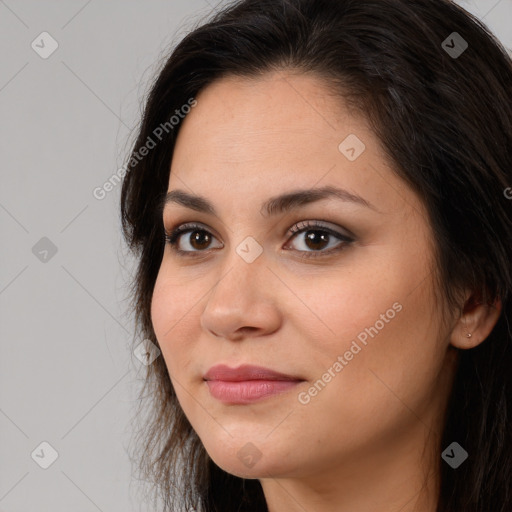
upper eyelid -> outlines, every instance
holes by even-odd
[[[199,222],[195,222],[191,221],[192,222],[185,222],[177,224],[176,226],[168,230],[164,228],[166,235],[170,236],[177,233],[182,234],[187,231],[194,229],[203,230],[208,232],[212,234],[216,237],[215,230],[211,229],[210,227],[206,226]]]
[[[292,237],[307,230],[324,230],[334,236],[338,237],[342,240],[354,240],[356,237],[347,228],[341,228],[345,233],[339,231],[340,227],[331,227],[332,223],[324,221],[313,220],[297,221],[292,227],[287,229],[285,234],[290,234]],[[218,239],[218,236],[216,235],[214,230],[200,222],[191,221],[179,223],[174,227],[168,230],[164,229],[167,237],[170,237],[174,235],[177,237],[194,229],[203,230],[213,235]]]
[[[355,235],[346,228],[338,226],[331,222],[325,221],[319,221],[314,219],[312,220],[300,221],[294,224],[293,227],[293,234],[303,231],[307,229],[315,230],[322,230],[322,229],[340,236],[353,239],[355,238]],[[292,231],[292,227],[287,230],[287,233]],[[341,228],[342,232],[339,231]]]

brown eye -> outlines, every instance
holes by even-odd
[[[305,242],[306,246],[313,250],[321,250],[325,248],[326,244],[328,244],[330,235],[318,230],[311,230],[306,232]]]
[[[328,255],[335,252],[342,250],[345,246],[354,241],[354,239],[342,233],[336,231],[317,222],[301,222],[289,231],[292,235],[292,240],[297,239],[302,240],[303,249],[293,248],[292,243],[288,242],[284,248],[289,249],[291,248],[305,258]],[[194,256],[201,253],[206,253],[210,250],[216,248],[223,248],[222,243],[216,247],[212,247],[212,241],[217,238],[201,225],[189,224],[184,224],[179,226],[170,233],[165,235],[165,240],[177,254],[185,256]],[[301,237],[302,233],[307,236]]]
[[[292,240],[297,239],[302,242],[302,248],[297,249],[303,257],[313,257],[331,254],[340,250],[348,244],[354,241],[351,237],[327,227],[315,221],[313,222],[304,222],[300,223],[291,230]],[[289,242],[285,248],[289,248],[291,245]],[[306,236],[302,236],[304,233]],[[335,243],[337,239],[338,243]]]
[[[211,236],[206,231],[202,230],[195,230],[189,232],[190,234],[188,240],[191,246],[195,249],[199,250],[206,249],[211,242]]]
[[[204,252],[209,249],[213,239],[216,239],[209,231],[198,225],[184,224],[173,230],[170,234],[166,234],[165,239],[168,244],[177,252],[181,254],[200,252]]]

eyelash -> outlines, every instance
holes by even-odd
[[[339,251],[343,250],[345,246],[353,242],[354,239],[333,230],[323,225],[317,221],[302,221],[297,224],[286,233],[293,237],[299,234],[309,231],[320,231],[334,237],[345,243],[340,244],[335,247],[328,250],[312,251],[297,251],[303,253],[300,257],[307,258],[326,256]],[[179,236],[189,232],[198,231],[205,232],[213,236],[210,232],[200,225],[193,223],[188,223],[180,225],[169,233],[165,233],[165,243],[169,244],[171,250],[180,256],[187,257],[197,257],[208,251],[208,249],[201,251],[185,251],[177,248],[177,241]]]

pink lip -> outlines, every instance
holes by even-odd
[[[249,365],[243,365],[236,368],[231,368],[225,365],[216,365],[208,370],[204,378],[213,397],[225,403],[234,404],[247,404],[288,390],[303,381],[303,379],[273,371],[267,368]]]

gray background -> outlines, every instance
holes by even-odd
[[[128,282],[134,266],[121,241],[118,211],[119,185],[100,201],[92,195],[123,164],[139,117],[143,98],[166,50],[219,3],[212,0],[91,1],[0,1],[1,64],[0,71],[0,144],[1,166],[0,213],[1,244],[0,277],[0,511],[5,512],[108,512],[146,510],[138,483],[133,481],[127,449],[132,438],[132,416],[145,367],[132,353],[133,325],[128,313]],[[512,49],[512,0],[459,1],[483,20],[508,47]],[[45,30],[60,46],[45,60],[30,46],[34,40],[47,51],[51,47],[48,38],[43,44],[38,37]],[[42,443],[46,441],[58,452],[58,459],[46,470],[35,462],[50,461],[51,453]],[[53,253],[44,237],[58,250]]]

